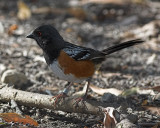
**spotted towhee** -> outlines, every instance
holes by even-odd
[[[106,56],[117,51],[143,42],[143,41],[139,39],[133,40],[128,41],[108,48],[101,51],[96,50],[89,48],[84,47],[75,45],[65,41],[55,28],[50,25],[42,25],[34,30],[31,34],[26,37],[34,39],[43,51],[45,59],[47,63],[52,70],[55,75],[56,76],[60,79],[70,82],[68,88],[64,89],[63,93],[58,95],[56,99],[64,97],[65,94],[67,94],[69,86],[73,83],[79,83],[85,80],[89,80],[93,75],[96,70],[98,70],[103,61],[106,59]],[[86,97],[89,85],[89,81],[88,84],[84,97]]]

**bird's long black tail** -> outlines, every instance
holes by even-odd
[[[107,55],[108,55],[115,52],[128,47],[141,43],[145,42],[144,41],[140,39],[135,39],[137,40],[132,40],[119,44],[116,45],[103,50],[102,52]]]

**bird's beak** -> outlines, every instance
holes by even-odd
[[[32,33],[28,35],[25,37],[28,38],[34,39],[34,35]]]

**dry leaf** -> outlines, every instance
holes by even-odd
[[[134,87],[129,89],[128,89],[124,91],[123,91],[121,95],[124,96],[128,96],[133,95],[138,93],[139,89],[140,88]]]
[[[81,8],[69,8],[68,11],[68,13],[72,15],[78,19],[83,20],[86,18],[86,12]]]
[[[154,126],[151,128],[159,128],[160,124],[160,122],[158,123]]]
[[[10,45],[14,48],[19,48],[20,47],[19,44],[15,43],[13,43]]]
[[[98,93],[96,94],[103,95],[105,93],[109,93],[113,94],[117,96],[121,94],[122,92],[122,91],[115,88],[111,88],[107,89],[100,88],[96,86],[93,85],[93,84],[89,84],[91,85],[89,86],[93,92]]]
[[[18,19],[23,20],[29,19],[31,16],[31,12],[29,8],[24,2],[20,0],[19,2],[18,0],[18,11],[17,15]]]
[[[150,56],[147,60],[146,64],[148,65],[153,63],[156,57],[156,54],[152,54],[152,56]]]
[[[34,8],[32,11],[32,13],[39,14],[51,13],[52,11],[52,9],[48,7],[41,7],[39,8]]]
[[[147,106],[144,106],[142,107],[148,110],[153,114],[156,114],[160,116],[160,107]]]
[[[128,89],[124,91],[123,91],[121,95],[126,97],[131,95],[138,94],[142,94],[140,95],[144,94],[147,95],[145,94],[154,95],[155,95],[154,91],[150,89],[141,89],[137,87],[133,87],[133,88]]]
[[[53,13],[58,15],[59,14],[60,15],[64,13],[66,13],[66,9],[61,10],[63,9],[60,8],[56,8],[44,7],[39,7],[41,8],[36,8],[32,9],[32,13],[37,14],[42,14],[49,13]]]
[[[116,124],[118,123],[120,119],[120,115],[117,110],[116,110],[112,107],[106,107],[108,108],[103,108],[102,110],[104,113],[104,119],[103,124],[104,122],[104,128],[115,128]]]
[[[8,30],[8,34],[11,35],[12,35],[15,30],[18,29],[18,25],[14,24],[10,26]]]
[[[141,105],[143,106],[147,105],[148,101],[149,100],[144,100]]]
[[[26,115],[23,116],[16,113],[0,113],[0,119],[1,117],[4,121],[9,122],[16,122],[24,124],[24,125],[29,124],[31,125],[38,126],[38,123],[30,117]]]
[[[148,1],[144,0],[132,0],[133,3],[140,4],[144,4]]]
[[[158,128],[158,124],[156,124],[156,125],[151,128]]]
[[[127,3],[125,2],[130,0],[82,0],[82,4],[92,3],[105,4],[122,4]]]
[[[74,1],[76,0],[72,1],[72,0],[68,3],[70,3],[70,5],[79,6],[86,4],[92,3],[99,4],[112,4],[119,5],[123,5],[127,3],[128,5],[128,3],[133,4],[131,3],[142,4],[146,4],[146,0],[80,0]]]
[[[41,88],[44,92],[46,90],[53,91],[58,91],[60,89],[57,87],[45,87]]]
[[[127,75],[129,74],[125,75],[120,73],[107,73],[103,74],[105,73],[101,74],[104,76],[102,77],[107,77],[107,78],[115,76],[122,76],[124,78],[130,79],[134,76],[130,75]],[[122,68],[125,69],[127,68],[127,65],[126,65]]]
[[[148,89],[153,89],[151,90],[156,91],[160,92],[160,86],[156,86]]]
[[[72,95],[75,97],[75,98],[83,96],[85,93],[87,88],[87,84],[89,83],[85,82],[87,83],[83,86],[83,90],[77,92]]]
[[[34,57],[34,61],[37,62],[38,61],[46,63],[44,62],[46,62],[44,58],[45,57],[38,56],[40,55],[35,55]]]
[[[145,95],[149,94],[150,95],[155,95],[154,91],[150,89],[137,89],[137,93],[143,95],[141,94]]]
[[[65,31],[68,33],[73,32],[73,29],[71,28],[67,28]]]
[[[4,24],[3,26],[2,22],[0,22],[0,32],[1,34],[4,33]]]

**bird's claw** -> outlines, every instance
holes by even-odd
[[[87,107],[85,103],[85,101],[86,97],[79,97],[75,99],[74,98],[75,102],[73,103],[73,107],[74,105],[76,109],[77,108],[79,107],[79,103],[81,103],[87,110]]]
[[[54,99],[54,106],[55,108],[58,102],[59,104],[62,100],[66,99],[64,98],[68,96],[64,93],[61,93],[57,95],[52,97],[51,100]]]

